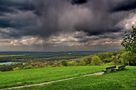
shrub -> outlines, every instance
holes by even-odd
[[[102,61],[105,63],[109,63],[112,62],[112,58],[104,58]]]
[[[23,68],[24,69],[32,69],[34,67],[32,65],[28,65]]]
[[[78,64],[83,66],[87,64],[86,63],[84,59],[81,59]]]
[[[91,56],[87,56],[81,59],[81,61],[85,64],[83,65],[87,65],[91,64],[92,59]]]
[[[93,58],[92,59],[91,64],[94,65],[101,65],[102,63],[102,62],[99,56],[95,55],[91,57]]]
[[[4,65],[0,66],[0,71],[12,71],[13,69],[11,65]]]
[[[76,66],[77,64],[77,62],[73,60],[72,61],[68,61],[67,64],[69,66]]]
[[[119,58],[119,59],[122,65],[123,64],[135,66],[136,64],[136,54],[135,53],[127,52],[123,51],[125,52],[122,52]]]
[[[61,61],[61,65],[64,66],[68,66],[68,65],[67,61],[63,61],[65,60]]]
[[[22,69],[20,67],[16,67],[12,69],[14,70],[14,71]]]

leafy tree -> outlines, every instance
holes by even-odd
[[[88,56],[81,58],[80,63],[81,61],[84,65],[88,65],[91,64],[91,56]]]
[[[67,61],[63,61],[65,60],[61,61],[62,66],[68,66]]]
[[[136,53],[136,28],[134,27],[131,28],[134,29],[130,32],[129,33],[127,32],[124,37],[122,44],[122,46],[124,46],[126,50],[132,52],[132,53]]]
[[[73,61],[68,61],[67,64],[69,66],[76,66],[77,65],[76,61],[72,60]]]
[[[82,66],[87,65],[84,59],[81,59],[78,64]]]
[[[130,61],[129,57],[130,59],[129,52],[124,52],[126,51],[122,52],[119,59],[121,62],[121,64],[129,65],[129,59]]]
[[[99,56],[95,55],[93,55],[92,58],[92,62],[90,62],[94,65],[101,65],[102,63],[102,62]]]

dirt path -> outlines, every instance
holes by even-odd
[[[105,73],[103,72],[98,72],[96,73],[83,75],[82,76],[69,78],[57,80],[53,81],[45,82],[37,84],[26,85],[22,86],[10,87],[11,88],[0,89],[1,90],[11,90],[18,89],[31,87],[38,86],[42,86],[54,83],[65,81],[71,80],[76,78],[83,77],[93,76],[102,75]]]

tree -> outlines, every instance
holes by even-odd
[[[129,32],[126,33],[122,42],[122,46],[124,46],[126,50],[132,52],[132,53],[136,53],[136,28],[134,27],[132,27],[133,30],[132,31],[128,33]]]
[[[67,61],[63,61],[65,60],[61,61],[62,66],[68,66],[68,65]]]
[[[92,62],[90,62],[94,65],[101,65],[102,63],[102,62],[99,56],[95,55],[93,56],[92,57]]]
[[[83,61],[85,65],[87,65],[91,64],[91,56],[88,56],[81,58],[80,63],[82,62],[83,64]]]
[[[136,65],[136,56],[135,58],[136,54],[136,27],[133,26],[132,29],[134,29],[130,32],[125,34],[124,38],[122,42],[122,47],[123,45],[128,52],[128,55],[127,60],[129,65]],[[126,58],[126,57],[125,56],[125,58]]]

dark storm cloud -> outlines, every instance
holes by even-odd
[[[56,33],[60,31],[64,31],[65,32],[75,30],[88,32],[91,35],[95,34],[93,35],[101,34],[107,32],[115,32],[120,30],[120,28],[116,27],[116,24],[124,17],[117,19],[108,12],[108,8],[110,8],[111,7],[107,4],[111,2],[109,1],[105,2],[105,0],[99,1],[101,0],[91,0],[82,2],[83,1],[75,1],[75,3],[80,4],[78,6],[72,5],[66,0],[66,1],[64,0],[48,1],[41,0],[41,2],[37,1],[36,2],[37,9],[36,12],[39,12],[40,21],[42,25],[41,24],[42,28],[39,30],[47,28],[46,29],[48,30],[42,30],[42,33],[45,32],[46,36]],[[83,5],[79,3],[84,3],[86,2],[86,5]],[[100,3],[100,5],[96,5],[99,3]]]
[[[10,13],[15,12],[16,9],[25,10],[34,10],[34,8],[30,2],[29,0],[17,0],[19,1],[15,0],[0,0],[0,13],[9,12]]]
[[[73,5],[76,4],[82,4],[87,3],[87,0],[71,0],[71,2]]]
[[[112,9],[112,11],[116,12],[119,11],[127,11],[136,9],[136,0],[119,0],[119,4],[118,2],[117,5],[115,5]]]
[[[9,37],[20,38],[24,36],[36,36],[45,39],[53,35],[58,34],[62,32],[64,33],[76,31],[82,31],[88,33],[88,35],[100,35],[105,33],[120,32],[121,30],[121,26],[120,28],[117,24],[126,17],[129,13],[130,12],[119,12],[123,10],[128,10],[135,9],[134,3],[136,3],[136,1],[134,0],[83,0],[73,0],[75,5],[71,4],[71,0],[0,0],[0,27],[3,28],[13,28],[14,32],[12,30],[9,34],[8,32]]]
[[[14,11],[8,7],[2,6],[0,6],[0,12],[1,16],[4,12],[8,12],[12,13]]]
[[[11,27],[11,26],[8,20],[6,20],[0,19],[0,27],[4,28],[7,27]]]

